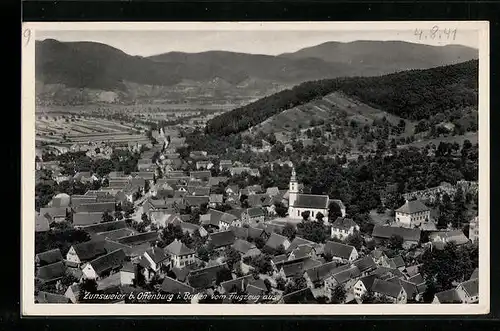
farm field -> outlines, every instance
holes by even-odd
[[[465,140],[469,140],[473,144],[478,143],[478,132],[469,132],[463,135],[459,135],[429,139],[425,139],[421,141],[417,141],[406,145],[401,145],[397,148],[405,148],[411,146],[420,148],[432,143],[437,146],[441,142],[453,143],[455,142],[462,145]]]
[[[107,142],[147,142],[148,140],[143,134],[139,134],[132,126],[105,119],[87,118],[70,119],[59,116],[51,116],[46,115],[39,116],[36,122],[36,132],[37,140],[51,142],[60,142],[64,141],[68,143],[93,141],[94,142],[100,141]]]

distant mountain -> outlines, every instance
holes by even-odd
[[[36,42],[36,69],[37,95],[40,100],[83,100],[90,103],[99,90],[118,92],[116,100],[154,97],[171,100],[195,99],[199,96],[206,98],[244,99],[260,97],[305,81],[340,77],[381,75],[410,68],[426,68],[451,63],[460,59],[468,59],[475,52],[461,46],[436,47],[404,43],[381,42],[327,43],[293,53],[278,56],[249,54],[220,51],[211,51],[199,53],[172,52],[149,57],[132,56],[108,45],[92,42],[61,42],[51,39]],[[153,95],[149,95],[147,91],[152,91]]]
[[[316,46],[305,48],[293,53],[285,53],[280,55],[280,57],[295,59],[302,59],[313,58],[322,60],[327,62],[344,63],[350,65],[360,65],[368,69],[373,73],[378,68],[381,74],[388,73],[392,71],[399,71],[413,69],[424,69],[463,62],[475,59],[478,59],[478,49],[468,47],[460,45],[432,46],[428,45],[411,43],[400,41],[356,41],[347,43],[335,42],[327,42]]]
[[[382,76],[368,77],[347,77],[305,82],[290,89],[284,90],[218,116],[208,121],[206,128],[207,133],[222,136],[242,132],[265,122],[268,128],[283,126],[293,127],[290,122],[303,122],[311,120],[317,115],[328,117],[335,110],[341,109],[352,113],[356,110],[362,116],[375,109],[409,120],[427,120],[439,114],[444,115],[443,120],[453,112],[471,113],[477,112],[478,92],[478,60],[473,60],[462,63],[423,70],[410,70]],[[367,106],[355,106],[355,101]],[[285,112],[284,117],[276,117]],[[341,95],[346,96],[354,102],[348,100]]]

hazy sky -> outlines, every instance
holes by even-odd
[[[117,48],[131,55],[148,56],[172,51],[191,52],[201,52],[211,50],[221,50],[246,53],[275,55],[287,52],[293,52],[305,47],[313,46],[329,41],[348,42],[358,40],[397,40],[434,45],[459,44],[478,48],[478,35],[477,30],[465,30],[457,31],[455,40],[447,39],[447,35],[441,33],[441,38],[430,39],[430,38],[420,40],[415,34],[415,29],[386,31],[375,31],[368,29],[364,31],[228,31],[97,31],[87,30],[73,31],[69,30],[51,31],[36,31],[36,39],[40,40],[51,38],[61,41],[91,41],[104,43]]]

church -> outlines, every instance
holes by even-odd
[[[311,219],[316,219],[317,214],[320,213],[324,216],[324,222],[328,222],[328,212],[330,200],[328,195],[321,195],[305,194],[299,193],[299,184],[296,178],[295,168],[292,168],[292,173],[289,184],[288,209],[288,217],[294,219],[302,219],[302,212],[309,211]]]

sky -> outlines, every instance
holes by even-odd
[[[174,51],[194,53],[212,50],[218,50],[257,54],[276,55],[287,52],[293,52],[303,48],[313,46],[330,41],[349,42],[359,40],[396,40],[440,46],[442,45],[455,44],[478,48],[478,33],[474,30],[458,30],[455,36],[455,40],[447,39],[451,34],[440,33],[441,38],[430,39],[430,34],[427,30],[421,37],[415,34],[415,29],[395,30],[372,30],[368,29],[360,31],[265,31],[262,30],[250,31],[188,31],[184,30],[174,31],[138,31],[60,30],[36,30],[36,40],[43,40],[49,38],[61,41],[90,41],[104,43],[119,49],[130,55],[149,56]],[[424,38],[427,33],[428,38]]]

